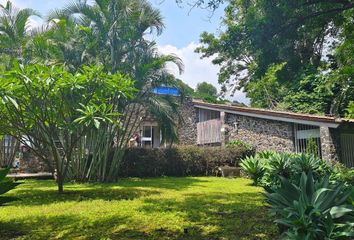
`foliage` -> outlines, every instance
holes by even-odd
[[[294,111],[343,115],[344,110],[353,96],[353,22],[354,5],[352,1],[340,1],[328,3],[326,0],[314,1],[309,2],[304,0],[294,2],[288,1],[240,1],[234,0],[228,2],[223,21],[226,29],[218,35],[203,33],[201,37],[202,46],[196,50],[205,57],[217,56],[212,62],[220,66],[219,82],[225,85],[222,89],[235,91],[243,88],[251,99],[252,105],[270,108],[283,108]],[[199,1],[204,3],[209,1]]]
[[[277,219],[275,222],[279,224],[284,239],[349,239],[354,234],[353,230],[354,208],[353,202],[354,190],[352,183],[353,177],[352,171],[339,164],[333,166],[325,161],[311,154],[279,153],[268,151],[257,153],[255,157],[252,159],[252,163],[257,163],[257,168],[241,165],[250,176],[257,169],[263,169],[262,175],[254,180],[254,183],[265,188],[267,201],[270,205],[270,210]],[[251,162],[247,157],[242,162]]]
[[[353,119],[354,119],[354,101],[351,101],[348,106],[346,110],[346,118]]]
[[[232,140],[228,142],[227,142],[226,146],[227,148],[231,148],[236,146],[243,147],[247,149],[251,149],[249,150],[253,149],[253,146],[252,145],[247,143],[240,140]]]
[[[263,169],[262,173],[255,184],[261,186],[265,187],[267,191],[272,191],[280,186],[280,178],[287,178],[290,182],[295,183],[300,179],[302,173],[306,173],[312,172],[312,173],[316,180],[324,176],[334,174],[333,170],[331,165],[324,160],[320,159],[314,155],[301,153],[303,154],[290,153],[284,152],[285,153],[280,153],[269,151],[263,151],[257,153],[252,159],[253,162],[256,162],[259,169]],[[256,170],[244,168],[247,173],[251,175]],[[246,162],[249,159],[245,159]],[[251,173],[247,172],[251,170]]]
[[[353,225],[354,219],[354,206],[349,197],[354,193],[354,187],[347,187],[342,183],[338,183],[334,185],[330,185],[328,176],[316,181],[313,177],[311,173],[305,174],[303,171],[299,184],[293,184],[287,179],[281,176],[281,187],[277,189],[274,193],[266,194],[267,201],[271,206],[271,212],[275,214],[278,218],[275,222],[288,228],[283,234],[283,239],[348,239],[354,235]]]
[[[1,239],[6,240],[15,238],[24,239],[128,239],[132,240],[137,239],[155,240],[182,239],[196,240],[205,239],[241,239],[248,240],[260,238],[267,240],[276,239],[276,228],[267,214],[267,210],[260,188],[250,186],[250,181],[246,179],[232,179],[205,177],[194,177],[176,178],[164,177],[149,179],[122,179],[119,183],[107,184],[78,184],[68,183],[66,187],[67,194],[59,195],[55,192],[55,183],[51,181],[27,181],[15,190],[8,193],[7,196],[15,196],[21,199],[0,209],[0,233]]]
[[[108,74],[104,72],[102,67],[84,67],[73,74],[69,72],[62,66],[46,66],[38,64],[22,66],[17,64],[11,71],[1,73],[0,94],[0,124],[0,131],[14,137],[28,146],[40,157],[49,161],[55,165],[59,191],[62,191],[62,185],[79,143],[85,136],[89,130],[94,128],[99,129],[101,125],[106,124],[119,128],[120,115],[118,111],[112,107],[112,102],[120,101],[131,96],[134,91],[133,83],[130,79],[119,74]],[[27,138],[30,144],[24,141],[23,136]]]
[[[11,179],[6,177],[10,170],[10,168],[0,168],[0,199],[2,195],[10,191],[20,184],[20,183],[15,182]],[[0,201],[0,205],[4,203],[3,201]]]
[[[265,169],[260,160],[256,157],[247,157],[241,161],[240,165],[245,172],[249,175],[254,182],[254,185],[258,185],[261,181],[265,173]]]
[[[161,14],[148,1],[142,0],[124,1],[104,0],[98,0],[91,2],[77,0],[70,3],[61,9],[52,10],[47,15],[46,24],[37,29],[29,28],[29,15],[15,9],[10,1],[6,5],[10,10],[5,10],[0,13],[1,20],[0,27],[7,27],[11,30],[16,29],[22,33],[21,37],[10,39],[16,47],[11,47],[18,54],[8,54],[1,49],[7,45],[8,31],[0,32],[0,59],[12,63],[13,58],[19,58],[20,62],[24,64],[63,65],[66,70],[73,75],[86,66],[98,65],[102,67],[101,72],[107,74],[107,78],[121,74],[134,79],[133,86],[138,90],[131,94],[133,98],[124,98],[118,90],[106,107],[94,106],[74,106],[81,111],[72,115],[79,115],[76,123],[88,127],[89,117],[94,115],[96,111],[125,113],[124,117],[119,115],[119,124],[115,121],[107,121],[103,123],[99,117],[92,122],[95,128],[83,130],[82,135],[75,143],[75,151],[65,153],[71,155],[67,178],[83,181],[115,181],[128,140],[137,130],[146,115],[153,116],[159,124],[163,133],[163,142],[170,143],[177,141],[177,125],[182,120],[178,113],[178,103],[176,99],[168,96],[158,96],[152,93],[153,89],[162,85],[177,86],[179,82],[166,70],[166,64],[171,63],[176,64],[180,71],[183,72],[183,65],[180,59],[173,55],[162,55],[158,53],[156,43],[145,36],[154,34],[160,35],[164,27]],[[62,115],[71,115],[67,110],[53,104],[57,108],[62,109]],[[49,159],[53,156],[41,153],[43,158]],[[12,64],[6,64],[0,68],[5,70]],[[35,11],[22,11],[35,14]],[[10,19],[17,19],[21,20],[14,22]],[[97,97],[97,101],[106,101]],[[21,22],[19,26],[15,25]]]
[[[29,34],[31,31],[29,27],[30,16],[39,16],[39,13],[30,8],[20,9],[16,8],[11,1],[7,1],[4,5],[0,4],[0,55],[1,63],[2,67],[6,69],[12,66],[12,59],[17,59],[21,61],[26,61],[26,46],[29,39]]]
[[[179,146],[179,147],[156,149],[133,148],[127,149],[122,162],[121,170],[119,176],[122,177],[148,177],[171,176],[209,176],[215,174],[214,170],[218,167],[223,166],[238,166],[240,159],[253,154],[253,150],[240,146],[235,146],[227,148],[211,147],[205,148],[194,146]]]
[[[198,83],[196,89],[196,93],[202,95],[207,95],[211,97],[217,97],[217,90],[213,85],[206,82],[200,82],[202,83]]]
[[[338,162],[336,162],[334,166],[334,172],[331,176],[333,181],[341,181],[351,185],[354,186],[354,169],[350,169]]]

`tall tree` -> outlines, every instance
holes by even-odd
[[[93,128],[100,128],[101,124],[109,124],[113,127],[119,128],[119,113],[111,103],[115,101],[121,101],[130,96],[134,90],[132,81],[118,73],[112,75],[104,72],[102,67],[84,67],[73,74],[69,72],[62,66],[45,66],[37,64],[25,66],[17,65],[10,72],[1,72],[0,93],[0,133],[13,136],[29,147],[42,159],[49,159],[55,166],[59,193],[63,191],[63,183],[76,155],[80,149],[80,143]],[[113,166],[107,165],[107,169]]]
[[[15,58],[25,62],[25,47],[28,40],[29,30],[30,16],[40,16],[37,12],[32,9],[27,8],[25,9],[19,9],[14,6],[11,1],[7,1],[5,5],[0,5],[0,56],[5,67],[11,63],[10,59]]]
[[[181,60],[174,55],[159,55],[155,43],[148,40],[144,35],[154,32],[160,34],[164,26],[159,11],[155,9],[145,0],[122,1],[104,0],[97,0],[90,4],[85,1],[75,1],[60,10],[52,11],[49,17],[49,21],[62,22],[75,22],[77,29],[85,34],[87,40],[84,53],[89,53],[89,59],[102,63],[108,72],[114,73],[119,71],[130,76],[134,80],[134,86],[138,89],[133,100],[128,100],[122,104],[122,102],[114,103],[119,112],[126,113],[122,118],[122,129],[117,129],[113,132],[109,125],[102,125],[98,133],[91,134],[94,138],[93,151],[101,154],[93,154],[92,168],[86,169],[86,173],[79,178],[87,179],[91,177],[101,181],[114,181],[117,177],[117,172],[130,136],[136,131],[139,125],[147,114],[152,114],[157,120],[163,130],[163,141],[176,141],[176,128],[177,124],[176,115],[178,105],[176,99],[166,96],[158,96],[152,93],[152,89],[163,84],[171,86],[178,84],[166,69],[166,64],[173,61],[182,72],[183,68]],[[112,166],[105,174],[106,168],[93,164],[93,162],[105,163],[102,158],[112,157]],[[114,139],[115,144],[110,147],[105,147],[110,144],[109,139]],[[104,169],[98,175],[96,169]],[[101,145],[104,141],[107,145]]]
[[[199,94],[204,95],[208,95],[212,97],[217,97],[217,90],[213,85],[206,82],[200,82],[202,83],[198,83],[196,89],[196,93]]]
[[[321,0],[317,1],[261,1],[231,0],[226,10],[223,22],[226,26],[226,30],[218,36],[203,32],[201,42],[205,45],[197,50],[205,57],[209,57],[218,54],[213,63],[221,66],[219,77],[219,82],[226,85],[231,85],[234,90],[243,89],[247,92],[253,106],[268,107],[270,108],[300,104],[301,97],[283,99],[293,93],[301,92],[307,96],[308,101],[312,101],[310,96],[319,88],[301,83],[305,76],[313,75],[321,83],[315,83],[321,86],[326,85],[329,90],[327,96],[331,98],[330,106],[336,104],[334,99],[343,89],[344,85],[337,82],[329,82],[325,74],[336,70],[330,64],[329,59],[325,57],[326,53],[332,53],[338,45],[336,40],[347,41],[341,36],[345,25],[353,22],[352,12],[354,5],[352,0],[336,1]],[[285,91],[275,98],[270,100],[270,94],[255,94],[258,90],[267,91],[266,84],[269,88],[271,84],[276,84],[272,88],[278,85]],[[321,103],[314,111],[318,112],[343,114],[343,108],[337,109]],[[341,105],[348,103],[348,96],[341,100]],[[271,72],[276,73],[275,79],[267,77]],[[292,110],[301,111],[306,108],[300,109],[293,106]],[[332,59],[338,63],[338,53]],[[273,71],[275,66],[283,66],[275,72]]]

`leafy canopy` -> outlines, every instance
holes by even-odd
[[[231,0],[226,8],[223,23],[226,29],[219,35],[203,33],[200,40],[204,45],[196,50],[206,57],[217,56],[213,62],[221,67],[219,78],[219,83],[229,86],[224,88],[233,91],[240,89],[245,90],[254,107],[283,108],[301,112],[328,113],[342,115],[345,108],[353,97],[353,75],[352,62],[353,40],[354,4],[352,0],[336,1],[299,1]],[[314,102],[314,107],[306,108]],[[304,79],[309,83],[304,83]]]

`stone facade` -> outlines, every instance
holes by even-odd
[[[326,127],[320,127],[321,150],[321,152],[322,158],[331,161],[337,161],[341,158],[339,156],[340,148],[339,144],[340,140],[339,130]]]
[[[48,172],[52,172],[51,168],[50,168],[48,163],[45,162],[29,150],[26,151],[21,153],[20,154],[20,158],[18,159],[19,163],[19,172],[31,173]]]
[[[285,122],[270,120],[238,115],[234,114],[226,113],[225,124],[226,128],[225,131],[226,137],[226,141],[236,140],[240,140],[252,145],[255,146],[257,151],[267,150],[284,151],[294,151],[294,145],[293,141],[294,137],[293,130],[293,124]]]
[[[178,127],[179,144],[182,145],[193,145],[197,144],[197,125],[196,127],[197,119],[197,113],[191,98],[186,98],[188,99],[182,100],[185,101],[181,104],[180,111],[180,115],[182,116],[183,120]]]

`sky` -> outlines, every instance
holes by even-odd
[[[219,33],[221,18],[223,15],[223,7],[218,8],[215,12],[212,13],[206,9],[194,8],[186,4],[180,6],[176,4],[175,0],[149,0],[156,8],[160,9],[161,13],[164,18],[165,29],[161,36],[153,36],[152,39],[156,41],[159,49],[162,54],[175,54],[181,58],[185,67],[184,73],[179,75],[177,69],[173,66],[167,66],[174,75],[195,89],[197,83],[205,81],[212,84],[220,90],[220,86],[217,82],[219,67],[212,64],[210,59],[201,59],[199,54],[194,52],[195,48],[199,45],[200,34],[204,31],[214,33]],[[45,16],[50,9],[60,8],[71,2],[71,0],[12,0],[15,6],[22,8],[28,7],[36,10]],[[249,101],[243,92],[236,92],[233,97],[228,96],[227,98],[248,104]],[[33,17],[31,24],[34,26],[40,24],[41,20]],[[0,0],[0,4],[4,4],[7,0]]]

